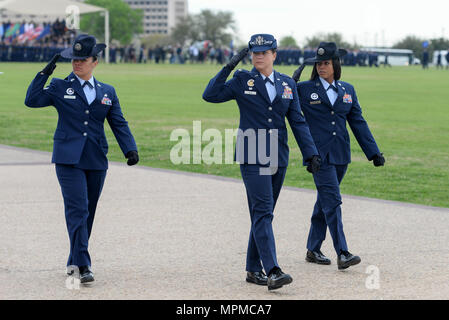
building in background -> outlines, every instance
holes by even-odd
[[[188,0],[149,0],[145,1],[123,0],[125,2],[133,9],[143,9],[143,25],[144,35],[157,34],[169,34],[178,21],[188,15]],[[3,22],[9,21],[15,23],[24,21],[38,23],[53,21],[55,17],[41,16],[30,16],[8,13],[1,13],[0,16]],[[82,0],[73,0],[76,1],[84,1]]]
[[[157,34],[169,34],[171,30],[177,23],[180,19],[185,18],[188,14],[188,0],[149,0],[145,1],[125,0],[133,9],[142,9],[144,14],[143,23],[144,35]]]

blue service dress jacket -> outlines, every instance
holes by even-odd
[[[329,164],[338,165],[345,165],[351,163],[350,140],[346,125],[347,122],[368,160],[372,160],[375,155],[380,153],[379,149],[363,115],[354,87],[350,84],[342,81],[336,81],[336,85],[338,92],[338,97],[333,106],[319,78],[315,80],[307,81],[297,83],[297,89],[299,94],[301,107],[304,113],[306,120],[309,125],[311,134],[321,157],[324,161],[328,156],[327,160]]]
[[[211,79],[203,94],[203,100],[214,103],[220,103],[235,99],[238,105],[240,112],[239,134],[249,132],[246,130],[253,130],[256,134],[253,143],[245,143],[243,147],[239,150],[239,136],[237,137],[236,158],[240,164],[250,164],[267,165],[265,159],[261,160],[259,156],[259,146],[265,149],[261,154],[270,155],[271,160],[276,155],[272,155],[270,149],[270,137],[278,135],[271,140],[277,140],[278,147],[277,158],[278,156],[277,167],[287,167],[289,157],[288,134],[285,122],[286,116],[302,153],[304,162],[318,153],[310,133],[309,128],[301,112],[298,95],[295,89],[295,82],[288,76],[274,70],[274,79],[276,91],[276,96],[271,103],[263,78],[255,68],[251,71],[239,69],[235,72],[232,79],[226,81],[232,70],[226,65],[215,77]],[[259,136],[258,132],[267,133]],[[258,156],[253,156],[254,150]]]
[[[52,105],[56,108],[59,116],[56,130],[54,134],[54,141],[52,163],[75,165],[83,169],[104,170],[108,168],[107,154],[108,150],[108,145],[104,131],[104,121],[107,120],[113,132],[124,155],[133,150],[137,152],[137,147],[133,136],[130,131],[127,121],[124,119],[114,87],[110,85],[95,80],[96,99],[89,105],[79,81],[72,72],[66,79],[53,78],[48,87],[44,88],[49,76],[42,73],[38,73],[28,88],[25,101],[26,106],[34,108],[44,107]]]

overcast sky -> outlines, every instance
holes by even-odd
[[[402,0],[378,0],[374,1],[352,0],[331,1],[327,0],[310,1],[296,0],[189,0],[189,13],[197,13],[204,9],[232,11],[236,20],[240,39],[246,42],[253,33],[271,33],[278,39],[287,35],[292,35],[301,46],[306,38],[318,32],[338,32],[344,35],[345,40],[351,43],[355,41],[364,46],[388,46],[408,35],[412,34],[424,38],[449,37],[449,1],[427,0],[422,1]]]

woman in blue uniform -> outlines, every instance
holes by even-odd
[[[288,163],[287,129],[285,123],[285,117],[287,117],[309,171],[316,172],[319,168],[320,158],[300,109],[294,82],[291,78],[273,70],[277,46],[275,38],[268,34],[257,34],[252,36],[248,47],[235,56],[231,60],[209,83],[203,94],[203,99],[214,104],[236,99],[240,112],[240,123],[237,136],[236,159],[240,164],[241,173],[246,189],[251,221],[251,227],[246,260],[247,282],[268,286],[269,290],[277,289],[292,282],[291,276],[282,272],[277,261],[274,236],[272,227],[273,211],[283,183]],[[254,67],[251,71],[237,70],[231,80],[226,81],[231,72],[240,61],[247,55],[250,50]]]
[[[305,61],[305,63],[314,63],[313,69],[310,81],[299,82],[297,86],[301,107],[322,160],[320,170],[313,174],[318,194],[311,220],[311,226],[308,238],[306,260],[313,263],[324,264],[332,263],[320,250],[328,226],[333,242],[334,248],[337,254],[338,269],[344,269],[361,262],[360,257],[351,254],[348,249],[343,229],[341,209],[341,196],[339,186],[345,174],[351,160],[349,135],[346,126],[347,122],[368,160],[372,160],[375,166],[383,166],[385,160],[376,143],[363,116],[354,87],[349,83],[340,81],[341,73],[340,58],[346,54],[346,50],[338,49],[334,42],[321,42],[317,50],[316,56]],[[293,75],[293,80],[298,81],[303,67],[301,66]]]
[[[106,46],[102,44],[97,44],[94,36],[80,35],[75,40],[73,46],[56,55],[44,69],[35,76],[28,89],[25,101],[26,107],[37,108],[53,105],[56,109],[59,116],[54,138],[52,162],[55,163],[56,172],[64,200],[66,222],[70,240],[70,252],[67,264],[67,270],[68,276],[79,270],[81,283],[92,282],[94,278],[91,268],[91,261],[88,249],[88,240],[91,234],[97,203],[102,190],[108,166],[107,154],[108,146],[103,127],[106,118],[116,138],[123,153],[128,160],[128,165],[134,165],[139,161],[135,140],[122,113],[115,89],[110,85],[97,81],[92,74],[98,63],[97,56]],[[65,79],[53,78],[48,87],[43,87],[56,67],[56,63],[60,56],[72,60],[73,72]]]

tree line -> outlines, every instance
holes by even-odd
[[[144,15],[142,10],[130,8],[128,4],[121,0],[86,0],[85,3],[96,5],[108,9],[110,14],[110,33],[111,39],[116,41],[123,45],[129,45],[136,36],[149,46],[160,45],[175,45],[184,46],[199,41],[209,40],[215,47],[222,46],[229,46],[237,33],[236,22],[232,12],[224,11],[213,11],[206,9],[197,14],[190,14],[180,20],[171,31],[170,35],[158,35],[142,36]],[[394,44],[391,48],[413,50],[415,56],[421,57],[425,49],[431,54],[435,50],[449,50],[449,39],[442,38],[428,39],[419,38],[413,35],[409,35]],[[334,32],[335,33],[318,33],[306,38],[303,44],[302,48],[316,48],[321,41],[331,41],[336,42],[337,46],[350,50],[357,50],[361,48],[361,44],[346,42],[342,34]],[[100,38],[104,38],[104,18],[98,13],[84,15],[81,20],[81,30],[93,34]],[[301,48],[293,36],[285,36],[278,40],[279,47],[288,48]],[[427,49],[422,48],[425,40],[430,44]]]

